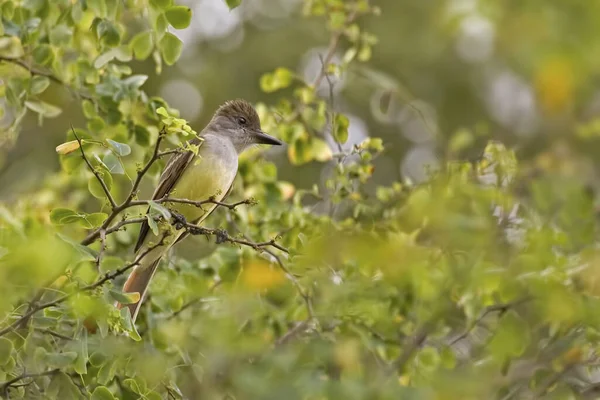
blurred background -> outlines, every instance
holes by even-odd
[[[426,166],[435,167],[453,158],[477,159],[486,140],[495,138],[516,149],[518,157],[533,167],[573,176],[595,188],[600,125],[594,122],[600,110],[600,93],[597,88],[600,52],[600,2],[585,0],[379,0],[372,3],[381,7],[381,15],[360,19],[359,24],[378,38],[370,62],[354,67],[334,84],[335,107],[350,116],[350,146],[369,136],[384,138],[386,154],[376,160],[374,184],[384,184],[399,180],[420,181],[426,177]],[[311,81],[321,68],[320,55],[326,51],[330,37],[322,19],[301,17],[302,0],[248,0],[231,12],[222,0],[181,0],[193,9],[193,20],[189,28],[173,32],[184,41],[183,56],[174,67],[165,67],[160,75],[155,74],[153,61],[132,64],[135,73],[148,74],[150,78],[143,87],[148,94],[163,96],[199,132],[220,103],[226,100],[241,97],[255,103],[275,104],[285,91],[268,94],[261,92],[258,81],[262,75],[277,66],[290,68]],[[85,122],[76,100],[66,91],[53,85],[44,96],[63,107],[62,117],[47,120],[39,127],[35,116],[29,116],[15,145],[0,149],[0,199],[9,201],[38,186],[45,177],[60,168],[54,147],[63,142],[70,125],[83,126]],[[286,162],[285,149],[271,149],[271,156],[279,165],[279,178],[307,188],[318,174],[327,174],[327,165],[316,163],[295,167]],[[327,82],[322,82],[321,94],[328,96]],[[345,44],[341,41],[338,58],[344,54]],[[0,125],[7,123],[11,115],[6,115]]]

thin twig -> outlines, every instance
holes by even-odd
[[[34,328],[34,330],[38,332],[43,334],[47,334],[58,338],[71,341],[72,340],[74,340],[74,338],[64,335],[52,330],[44,328]]]
[[[156,143],[154,147],[153,153],[150,159],[141,170],[138,171],[137,175],[129,194],[128,198],[124,201],[123,205],[126,206],[130,202],[131,202],[136,195],[140,184],[143,178],[148,171],[154,163],[160,156],[159,148],[162,141],[166,133],[164,126],[158,136]]]
[[[81,154],[83,159],[90,170],[94,175],[100,184],[105,194],[111,205],[111,208],[113,211],[118,207],[109,189],[104,181],[98,172],[91,164],[85,153],[81,139],[77,135],[73,126],[71,125],[72,132],[78,143]]]
[[[330,42],[325,56],[322,60],[323,65],[318,75],[315,79],[312,85],[315,88],[319,88],[318,87],[327,74],[327,67],[331,62],[334,56],[338,46],[341,38],[344,32],[344,29],[338,29],[331,37]],[[347,18],[344,27],[352,23],[356,18],[358,14],[358,9],[355,9]]]
[[[52,370],[39,373],[24,373],[18,376],[0,384],[0,391],[1,389],[5,395],[9,387],[10,387],[15,383],[21,380],[29,378],[34,378],[51,375],[58,373],[61,370],[57,369]]]
[[[282,336],[275,342],[275,347],[279,347],[284,345],[290,341],[302,332],[308,325],[310,321],[309,320],[305,320],[297,323],[294,327],[290,329]]]
[[[532,297],[526,297],[510,302],[506,303],[502,303],[491,305],[487,307],[482,311],[477,319],[457,337],[450,341],[449,346],[451,346],[464,339],[471,333],[473,329],[482,323],[483,319],[485,319],[488,315],[492,313],[497,312],[502,314],[510,309],[529,301],[533,299]]]
[[[428,335],[431,328],[430,323],[426,323],[417,329],[415,333],[411,336],[410,336],[405,344],[402,352],[390,365],[390,371],[391,373],[398,370],[403,370],[407,362],[411,359],[413,355],[416,351],[425,341]]]
[[[250,247],[256,250],[264,250],[265,247],[274,247],[288,254],[289,250],[277,244],[274,239],[267,241],[259,242],[255,242],[245,239],[238,239],[231,236],[227,231],[219,229],[207,228],[192,224],[182,220],[176,217],[175,225],[176,229],[185,229],[190,235],[202,235],[215,236],[218,244],[227,242],[229,243],[242,245]]]
[[[49,72],[39,70],[31,67],[24,61],[20,59],[16,58],[11,58],[0,56],[0,61],[11,63],[19,66],[25,69],[32,75],[43,76],[60,85],[64,87],[72,94],[77,97],[83,98],[92,101],[96,100],[90,95],[79,91],[69,85],[53,74]]]
[[[103,229],[100,233],[100,240],[101,244],[100,245],[100,249],[96,258],[96,265],[98,272],[100,269],[100,265],[106,249],[106,241],[107,231]]]
[[[100,235],[102,231],[107,229],[120,212],[130,207],[136,195],[140,184],[144,176],[153,164],[160,156],[159,150],[162,139],[166,133],[164,126],[159,134],[151,157],[142,169],[138,171],[136,178],[126,199],[120,205],[113,207],[112,211],[102,225],[92,232],[80,242],[82,245],[86,246],[94,242]]]

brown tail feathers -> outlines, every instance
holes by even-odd
[[[125,305],[130,309],[130,311],[133,323],[135,321],[145,297],[150,282],[157,268],[160,261],[160,257],[150,265],[138,266],[133,269],[123,287],[123,292],[130,293],[138,292],[140,294],[140,298],[137,303]],[[121,309],[123,306],[121,303],[117,304],[117,308]]]

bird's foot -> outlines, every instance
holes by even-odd
[[[170,210],[173,223],[174,227],[178,230],[182,229],[188,225],[188,224],[185,217],[181,214],[172,210]]]
[[[222,229],[218,229],[215,233],[216,240],[216,244],[220,244],[228,241],[229,236],[226,230]]]

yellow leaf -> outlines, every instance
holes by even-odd
[[[271,288],[285,282],[285,275],[274,265],[265,260],[253,259],[244,266],[242,274],[242,280],[247,287],[254,290],[262,290]]]
[[[56,149],[55,149],[58,154],[65,155],[77,150],[80,146],[78,141],[76,140],[71,140],[73,141],[66,142],[56,147]]]
[[[283,182],[278,182],[278,187],[281,193],[283,200],[287,200],[291,198],[294,195],[295,191],[295,186],[289,182],[285,182],[281,181]]]
[[[535,84],[540,102],[545,111],[552,113],[557,113],[562,111],[572,104],[575,82],[575,75],[571,64],[567,59],[559,58],[543,64],[538,71],[535,78]]]

